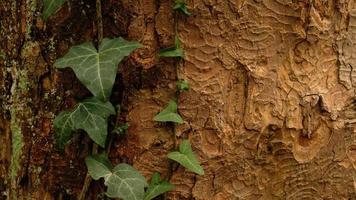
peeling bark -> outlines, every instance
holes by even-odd
[[[108,0],[102,2],[104,37],[122,36],[128,39],[140,41],[145,47],[137,51],[118,67],[118,76],[111,101],[117,104],[122,104],[123,112],[120,121],[131,123],[126,137],[116,137],[109,157],[114,163],[129,162],[148,177],[154,172],[159,171],[176,186],[176,190],[166,194],[165,199],[215,199],[356,199],[355,187],[356,147],[356,69],[356,3],[352,0],[317,0],[313,1],[261,0],[188,0],[187,4],[192,13],[190,17],[178,16],[178,32],[186,57],[184,61],[157,58],[159,49],[172,45],[174,41],[173,1],[141,0]],[[68,1],[60,11],[47,22],[42,21],[40,14],[42,3],[36,0],[2,0],[0,7],[0,199],[75,199],[80,192],[86,173],[84,159],[91,149],[91,142],[83,133],[75,133],[71,143],[64,152],[59,152],[54,146],[52,120],[60,111],[74,106],[77,101],[90,95],[70,70],[59,71],[53,68],[53,60],[65,54],[72,45],[96,39],[95,1]],[[206,172],[205,176],[197,176],[168,161],[166,155],[184,138],[189,138]],[[179,96],[179,112],[185,120],[185,124],[173,127],[153,122],[152,118],[170,99],[174,99],[176,94],[175,82],[178,77],[189,81],[191,90]],[[92,182],[87,199],[98,199],[105,190],[101,182]]]

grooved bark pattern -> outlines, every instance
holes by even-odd
[[[185,54],[185,60],[157,58],[159,50],[174,44],[174,22],[172,8],[174,1],[142,0],[108,0],[102,5],[104,29],[104,37],[123,37],[141,42],[145,46],[133,54],[119,66],[117,80],[113,90],[112,103],[122,105],[122,114],[118,119],[120,123],[127,122],[131,125],[125,137],[116,137],[109,156],[113,163],[126,162],[131,163],[147,177],[157,171],[176,185],[176,189],[166,195],[166,199],[224,200],[229,199],[259,200],[282,199],[356,199],[355,187],[356,147],[356,70],[356,3],[351,0],[186,0],[192,16],[178,15],[178,32]],[[91,149],[91,141],[79,130],[64,152],[59,152],[54,146],[52,120],[60,111],[72,108],[78,100],[91,95],[78,81],[71,70],[55,70],[52,65],[55,59],[65,54],[71,46],[96,39],[95,10],[95,1],[69,1],[47,22],[42,21],[40,14],[43,5],[40,0],[15,1],[2,0],[0,7],[0,199],[75,199],[81,189],[86,171],[84,159]],[[189,139],[205,170],[205,176],[197,176],[178,165],[170,163],[165,155],[176,147],[183,138]],[[176,81],[178,77],[189,82],[191,89],[178,96],[179,112],[186,122],[182,125],[160,124],[151,120],[171,100],[176,98]],[[105,190],[101,182],[91,182],[87,199],[98,199]]]

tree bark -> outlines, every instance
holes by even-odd
[[[131,164],[148,178],[155,172],[160,172],[176,186],[175,190],[165,195],[166,199],[224,200],[229,199],[259,200],[280,199],[356,199],[356,97],[356,2],[351,0],[188,0],[187,4],[193,16],[178,15],[177,31],[185,53],[185,60],[159,59],[157,55],[160,49],[173,45],[175,34],[174,14],[172,8],[175,1],[145,0],[102,0],[103,37],[120,37],[141,42],[144,46],[119,65],[118,74],[111,101],[122,106],[123,111],[117,121],[130,123],[130,127],[125,137],[115,137],[109,156],[113,163],[127,162]],[[96,41],[97,30],[95,0],[79,1],[70,0],[46,22],[41,19],[42,0],[1,0],[0,5],[0,199],[76,199],[82,188],[86,173],[84,159],[90,152],[92,143],[82,132],[77,132],[63,153],[54,146],[52,122],[55,116],[61,111],[72,108],[78,101],[91,95],[70,70],[58,70],[53,67],[54,60],[65,54],[71,46],[87,41]],[[205,175],[200,176],[187,172],[183,167],[170,163],[165,155],[176,148],[182,139],[189,139],[205,170]],[[179,112],[186,122],[182,125],[173,126],[154,122],[153,117],[172,99],[176,98],[176,79],[186,79],[190,85],[190,90],[178,96]],[[99,199],[104,196],[105,188],[101,181],[91,182],[86,199]]]

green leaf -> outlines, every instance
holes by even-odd
[[[111,94],[112,88],[113,87],[117,72],[117,66],[124,57],[129,55],[134,50],[142,46],[137,42],[133,42],[127,41],[122,38],[109,39],[105,38],[102,42],[97,50],[92,43],[88,42],[77,46],[73,46],[65,56],[57,60],[54,65],[55,67],[60,68],[71,67],[79,80],[87,87],[94,96],[103,101],[107,101]]]
[[[157,172],[152,175],[152,176],[150,185],[155,184],[159,184],[157,183],[161,182],[160,174]]]
[[[73,122],[71,118],[71,112],[65,111],[66,112],[61,112],[54,120],[55,135],[55,139],[58,147],[60,149],[64,149],[64,147],[72,137],[72,131],[76,130]]]
[[[67,0],[43,0],[44,7],[42,15],[43,19],[46,20],[48,19],[48,17],[57,12],[65,2]]]
[[[183,120],[181,117],[177,112],[177,106],[176,102],[172,101],[170,101],[167,107],[154,117],[154,121],[163,122],[173,122],[181,124],[185,122]]]
[[[183,50],[182,49],[170,48],[166,48],[168,49],[164,49],[160,51],[159,56],[162,57],[178,57],[183,58],[184,56]]]
[[[95,181],[103,177],[105,181],[104,183],[107,187],[107,196],[114,198],[121,198],[124,200],[142,200],[144,197],[144,188],[148,185],[145,178],[136,170],[128,164],[118,164],[113,170],[110,162],[105,155],[95,155],[86,157],[86,164],[88,168],[88,172]]]
[[[124,135],[126,131],[129,127],[129,124],[128,123],[124,123],[124,124],[114,129],[112,132],[117,134],[120,135]]]
[[[54,119],[55,135],[56,141],[59,147],[63,148],[66,143],[70,140],[71,136],[73,130],[81,129],[86,131],[91,139],[102,147],[104,147],[107,135],[107,118],[111,115],[115,115],[115,110],[111,103],[109,102],[104,103],[94,97],[85,100],[79,103],[73,111],[69,112],[62,112]]]
[[[88,111],[89,112],[95,115],[97,115],[105,119],[112,115],[115,115],[116,113],[114,106],[108,101],[109,102],[103,102],[94,97],[90,97],[82,101],[80,104],[82,104]]]
[[[185,80],[181,80],[177,81],[177,88],[181,91],[188,91],[190,87],[188,82]]]
[[[114,198],[121,198],[124,200],[142,200],[144,197],[144,188],[148,186],[145,178],[141,174],[128,164],[118,164],[113,170],[113,173],[105,178],[105,184],[108,188],[107,189],[107,196]]]
[[[88,171],[91,176],[94,180],[98,180],[103,177],[104,178],[111,175],[112,174],[111,169],[112,171],[112,166],[106,155],[102,154],[100,154],[96,155],[88,156],[85,160]]]
[[[177,10],[187,15],[188,16],[189,16],[192,14],[188,11],[186,2],[183,0],[175,0],[175,6],[172,8],[175,10]]]
[[[153,199],[158,196],[164,193],[174,189],[175,186],[167,181],[163,180],[161,180],[160,175],[159,173],[154,173],[152,177],[151,182],[149,185],[145,194],[145,196],[144,200],[149,200]]]
[[[199,162],[192,150],[190,143],[188,140],[184,140],[180,145],[179,148],[179,152],[172,152],[168,154],[168,158],[173,160],[179,163],[183,166],[189,171],[196,173],[200,175],[204,175],[204,169],[201,167]]]
[[[160,51],[159,56],[162,57],[177,57],[184,58],[184,54],[183,49],[181,49],[180,45],[180,41],[177,35],[175,38],[175,45],[172,47],[167,48]]]

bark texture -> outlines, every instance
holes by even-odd
[[[174,16],[172,11],[173,1],[157,0],[102,0],[104,37],[123,37],[141,42],[145,47],[135,52],[118,67],[118,76],[111,101],[123,106],[123,112],[117,120],[131,123],[126,137],[117,137],[111,149],[110,158],[114,163],[129,162],[148,177],[154,172],[160,172],[176,186],[175,191],[168,193],[165,199],[230,200],[259,200],[339,199],[352,200],[356,199],[356,20],[356,2],[352,0],[188,0],[187,4],[193,15],[189,17],[178,16],[178,33],[186,56],[184,61],[157,58],[158,50],[174,43]],[[76,133],[71,144],[61,153],[54,147],[52,120],[60,111],[73,107],[77,101],[91,95],[79,82],[71,70],[55,70],[52,65],[55,59],[65,54],[72,45],[96,39],[95,1],[68,1],[63,8],[46,23],[41,18],[42,1],[32,0],[1,0],[0,5],[0,199],[75,199],[80,192],[86,173],[84,158],[91,150],[91,142],[84,134]],[[165,155],[177,146],[182,138],[189,138],[205,170],[205,176],[197,176],[168,161]],[[176,95],[175,82],[178,78],[189,80],[191,90],[178,96],[179,112],[185,120],[185,124],[173,127],[153,122],[152,117]],[[101,199],[105,190],[101,182],[92,182],[86,199]]]

